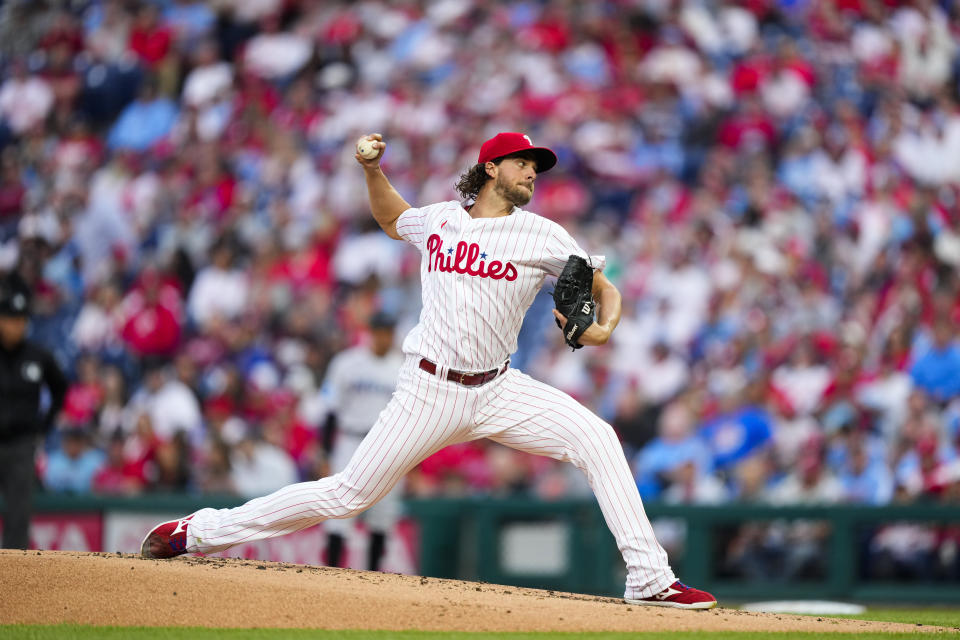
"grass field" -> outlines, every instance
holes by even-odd
[[[98,627],[74,625],[0,625],[0,638],[14,640],[50,640],[66,638],[85,640],[118,640],[122,639],[143,640],[279,640],[283,639],[300,640],[522,640],[619,640],[668,637],[672,640],[683,640],[708,637],[712,640],[758,640],[770,637],[769,633],[728,632],[618,633],[479,633],[371,631],[347,631],[280,629],[233,629]],[[960,611],[945,609],[877,609],[858,616],[836,616],[838,617],[946,627],[955,630],[960,627]],[[826,633],[785,632],[774,635],[779,640],[806,640],[835,639],[838,634]],[[929,634],[899,633],[856,633],[857,640],[886,640],[925,637]]]

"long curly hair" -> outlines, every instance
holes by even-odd
[[[492,178],[486,172],[484,164],[478,163],[463,173],[456,184],[455,188],[464,200],[475,200],[480,191],[486,182]]]

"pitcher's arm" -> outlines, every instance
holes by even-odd
[[[396,221],[402,213],[411,207],[394,188],[381,169],[380,163],[385,147],[381,134],[374,133],[365,137],[373,142],[379,149],[379,153],[375,157],[368,159],[364,158],[357,153],[355,157],[358,162],[364,169],[371,211],[374,218],[389,237],[396,239],[401,239],[396,229]]]

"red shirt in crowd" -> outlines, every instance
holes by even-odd
[[[92,487],[95,493],[102,494],[124,495],[140,491],[146,483],[145,460],[125,460],[116,464],[105,466],[94,475]]]
[[[173,355],[179,345],[182,329],[182,304],[178,287],[162,275],[152,270],[142,272],[140,280],[123,302],[125,320],[121,335],[123,339],[138,356],[158,355],[163,356]]]
[[[23,200],[26,192],[22,182],[18,179],[13,179],[0,182],[0,222],[6,221],[5,219],[18,217],[21,213]]]
[[[270,281],[287,283],[296,293],[318,288],[325,289],[332,287],[333,277],[330,263],[333,253],[332,248],[325,246],[315,246],[305,251],[292,253],[282,259],[270,268],[268,275]]]
[[[442,489],[444,485],[455,484],[462,484],[464,488],[473,490],[488,488],[492,481],[490,468],[482,446],[476,442],[467,442],[453,445],[442,450],[425,459],[419,466],[419,475],[426,485],[434,489]]]
[[[172,31],[164,25],[157,25],[151,28],[135,27],[131,30],[129,44],[130,49],[149,67],[154,67],[167,57],[172,43]]]
[[[744,113],[735,114],[723,123],[718,133],[718,142],[725,146],[732,148],[738,148],[746,144],[752,144],[761,142],[766,146],[772,145],[776,137],[776,130],[770,118],[763,114],[755,114]]]
[[[78,383],[70,386],[65,397],[63,412],[65,418],[72,425],[80,426],[92,423],[101,405],[104,395],[103,389],[98,383]]]
[[[172,312],[161,304],[143,306],[131,315],[123,327],[122,338],[138,356],[161,355],[169,356],[175,352],[180,340],[181,328],[180,323]]]

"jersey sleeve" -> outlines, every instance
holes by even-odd
[[[396,225],[396,231],[404,240],[418,248],[422,248],[424,241],[424,233],[426,226],[427,208],[418,208],[412,207],[402,213],[397,220]]]
[[[401,238],[423,251],[430,230],[438,212],[450,208],[451,202],[442,202],[419,208],[413,207],[403,212],[397,220],[396,229]]]
[[[584,257],[594,269],[601,270],[606,266],[606,258],[602,255],[588,255],[566,230],[561,226],[555,223],[550,223],[547,232],[547,238],[541,262],[541,266],[546,273],[552,276],[559,276],[568,260],[570,255],[574,254]]]

